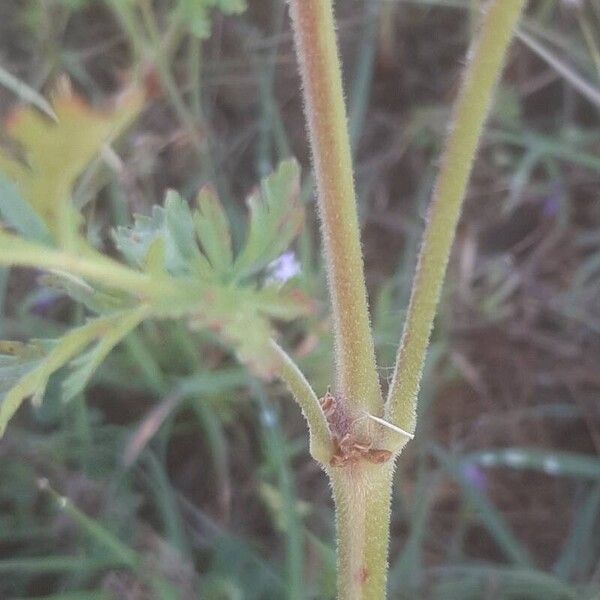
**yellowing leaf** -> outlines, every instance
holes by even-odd
[[[79,217],[69,201],[74,183],[105,143],[115,138],[136,116],[142,108],[145,94],[140,88],[131,88],[121,95],[110,110],[102,111],[92,108],[84,100],[68,91],[64,87],[53,98],[53,108],[58,120],[53,121],[31,107],[17,109],[8,120],[6,126],[7,135],[20,146],[26,165],[12,159],[6,152],[0,151],[0,171],[17,185],[20,195],[42,219],[55,240],[64,245],[73,238]]]

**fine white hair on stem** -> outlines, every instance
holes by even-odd
[[[374,421],[380,425],[389,429],[395,432],[405,436],[412,440],[414,438],[414,434],[410,433],[399,427],[382,418],[378,417],[364,411],[364,415],[368,418]]]

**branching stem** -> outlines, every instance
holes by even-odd
[[[344,103],[331,0],[289,0],[304,91],[305,107],[318,186],[319,204],[334,319],[338,385],[349,410],[357,413],[365,411],[376,417],[381,417],[381,401],[368,314]],[[411,435],[415,427],[415,405],[430,335],[451,248],[475,154],[513,31],[526,0],[491,0],[483,19],[481,30],[471,50],[425,232],[394,375],[385,409],[385,420]],[[336,508],[338,547],[338,598],[345,600],[380,600],[386,597],[387,560],[393,460],[372,464],[359,460],[346,464],[333,462],[326,468],[332,483]],[[395,456],[411,436],[403,434],[385,438]]]

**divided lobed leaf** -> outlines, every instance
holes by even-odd
[[[215,273],[226,275],[231,272],[233,264],[233,254],[231,234],[228,219],[215,191],[210,187],[206,186],[198,193],[197,204],[198,209],[194,216],[194,223],[197,236],[203,248],[206,257]]]
[[[50,377],[67,364],[75,368],[64,383],[66,399],[70,399],[82,390],[95,370],[106,356],[145,316],[145,311],[139,308],[134,310],[105,317],[94,318],[83,325],[73,329],[57,340],[34,340],[28,344],[22,344],[15,342],[0,342],[0,435],[2,435],[8,422],[25,399],[31,397],[34,404],[40,404]],[[86,348],[94,344],[89,352],[81,354]],[[79,355],[79,359],[72,360]]]
[[[299,200],[299,168],[296,161],[290,160],[281,163],[277,171],[262,181],[260,189],[251,194],[247,202],[250,212],[250,220],[247,239],[244,247],[237,259],[234,268],[236,278],[242,279],[258,272],[283,253],[289,246],[292,240],[299,234],[304,222],[304,212]]]
[[[302,227],[305,214],[299,200],[299,167],[295,160],[281,162],[276,172],[264,179],[260,189],[252,194],[248,202],[250,213],[249,229],[245,244],[236,258],[233,254],[230,228],[224,209],[212,188],[204,187],[198,195],[194,211],[176,192],[169,192],[164,207],[155,207],[151,217],[136,216],[133,228],[120,227],[114,234],[115,243],[127,260],[147,272],[166,273],[174,277],[173,285],[195,282],[199,294],[184,311],[195,329],[207,328],[219,334],[225,341],[234,346],[238,358],[260,376],[270,378],[278,364],[270,350],[269,340],[275,335],[271,320],[291,320],[309,312],[312,305],[300,291],[276,281],[267,281],[261,285],[248,279],[260,273],[289,246]]]
[[[200,191],[193,209],[174,191],[167,192],[164,207],[154,207],[151,216],[136,216],[132,227],[118,227],[113,233],[115,244],[132,268],[126,267],[97,253],[90,245],[80,246],[76,255],[69,250],[59,251],[44,246],[54,221],[46,219],[49,213],[36,211],[37,204],[24,201],[10,183],[0,188],[0,208],[5,219],[22,237],[0,232],[3,251],[0,255],[0,264],[44,268],[49,272],[39,280],[41,284],[61,291],[99,315],[58,339],[35,342],[30,346],[11,346],[20,350],[9,356],[0,356],[0,432],[26,397],[41,400],[50,376],[65,366],[71,371],[63,382],[63,399],[69,400],[82,390],[109,352],[145,318],[187,318],[192,328],[210,330],[235,351],[237,357],[261,377],[271,378],[279,362],[273,354],[270,341],[276,335],[272,320],[291,320],[312,311],[311,303],[300,291],[288,283],[260,275],[271,262],[287,249],[302,227],[304,212],[299,200],[299,167],[294,160],[283,162],[249,198],[249,227],[245,243],[236,257],[233,251],[229,222],[216,194],[208,187]]]

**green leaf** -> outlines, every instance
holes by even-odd
[[[44,357],[53,348],[53,342],[46,340],[33,340],[27,344],[15,341],[0,341],[0,394],[4,394],[9,390],[25,375],[30,371],[36,368]]]
[[[200,193],[194,210],[175,192],[168,192],[164,207],[154,207],[151,216],[136,216],[133,227],[120,227],[113,233],[116,246],[128,261],[140,269],[128,268],[86,246],[76,253],[71,249],[57,250],[0,230],[0,264],[41,268],[49,272],[41,279],[44,285],[58,289],[102,316],[68,333],[30,360],[7,359],[17,381],[0,376],[6,384],[0,406],[0,432],[23,401],[32,395],[35,401],[41,400],[49,377],[64,365],[73,369],[64,383],[65,398],[70,399],[83,388],[99,365],[116,344],[144,318],[188,318],[194,327],[212,330],[233,347],[238,358],[260,376],[270,378],[278,367],[278,361],[271,350],[270,340],[277,335],[272,320],[290,320],[309,313],[313,306],[303,294],[289,284],[282,286],[266,278],[266,283],[249,277],[260,272],[286,249],[300,230],[304,212],[298,201],[299,171],[296,161],[286,161],[262,183],[261,191],[253,194],[250,203],[250,223],[246,244],[236,260],[233,255],[230,230],[226,216],[215,194],[206,189]]]
[[[277,361],[270,350],[270,339],[276,335],[271,320],[291,320],[312,311],[312,305],[302,292],[287,285],[268,283],[262,287],[248,278],[259,273],[287,249],[303,225],[304,211],[298,199],[300,173],[296,160],[283,161],[273,174],[263,180],[260,190],[251,195],[249,202],[250,220],[246,242],[238,257],[234,259],[229,222],[215,191],[206,186],[198,193],[195,211],[175,191],[168,192],[164,207],[154,207],[151,216],[136,216],[133,227],[119,227],[114,234],[116,246],[129,261],[150,274],[159,275],[167,272],[172,278],[171,289],[189,289],[189,301],[180,303],[152,300],[153,315],[158,316],[188,316],[194,328],[212,330],[235,349],[237,357],[261,377],[270,378],[277,367]],[[188,296],[184,290],[181,297]]]
[[[112,233],[116,246],[129,262],[145,270],[156,272],[161,270],[177,276],[188,275],[195,273],[205,278],[212,278],[212,271],[208,262],[201,253],[195,238],[194,219],[187,203],[176,192],[168,191],[164,207],[154,206],[151,216],[136,215],[133,227],[119,227]],[[161,240],[160,245],[156,245],[156,240]]]
[[[91,377],[115,346],[140,324],[143,319],[148,315],[148,309],[145,305],[124,313],[113,321],[109,331],[102,337],[88,350],[71,361],[69,366],[73,369],[69,375],[63,382],[63,401],[68,402],[84,389]]]
[[[166,274],[165,265],[166,267],[165,240],[161,237],[155,237],[149,245],[144,260],[144,270],[149,273],[158,276]]]
[[[209,37],[211,32],[211,25],[210,10],[216,8],[227,14],[242,13],[246,8],[246,2],[243,0],[180,0],[179,5],[179,17],[186,25],[192,33],[201,39],[205,39]]]
[[[279,256],[299,233],[304,221],[304,210],[299,200],[300,173],[298,163],[294,160],[288,160],[281,163],[276,171],[262,181],[260,190],[253,193],[248,200],[250,215],[249,231],[244,248],[235,261],[234,271],[237,278],[242,279],[258,272]]]
[[[153,242],[162,235],[164,226],[164,208],[157,206],[153,207],[152,216],[138,215],[134,215],[134,224],[132,227],[122,226],[117,227],[113,232],[113,238],[117,248],[129,263],[140,268],[145,266],[148,253]]]
[[[0,436],[4,433],[7,423],[25,399],[32,397],[33,404],[40,404],[49,379],[54,373],[67,364],[95,340],[99,341],[93,352],[83,361],[74,365],[77,373],[67,384],[67,391],[70,395],[79,391],[78,385],[85,384],[95,369],[114,346],[125,335],[144,317],[146,308],[141,307],[129,313],[120,313],[106,317],[99,317],[89,321],[84,325],[73,329],[57,340],[35,340],[28,344],[22,344],[18,342],[0,342],[0,416]]]
[[[269,285],[255,292],[255,301],[260,307],[260,312],[272,318],[287,321],[294,319],[301,315],[313,312],[314,306],[312,300],[307,297],[303,292],[298,289],[293,287],[289,283],[283,286],[277,284]]]
[[[167,265],[173,262],[173,267],[167,269],[172,272],[179,270],[183,272],[198,272],[202,275],[208,274],[206,260],[201,254],[197,243],[193,217],[188,204],[176,191],[169,190],[166,197],[164,210],[165,226],[166,257]]]
[[[38,283],[43,286],[63,293],[98,314],[106,313],[110,311],[127,308],[131,301],[123,293],[113,292],[109,293],[100,290],[94,287],[78,276],[62,271],[55,270],[38,278]]]
[[[19,233],[26,239],[36,241],[45,244],[51,244],[52,238],[44,222],[32,208],[20,195],[15,185],[5,178],[0,175],[0,215],[7,225]]]
[[[56,342],[53,347],[47,348],[52,342],[34,342],[34,347],[26,346],[14,356],[3,357],[4,363],[0,373],[0,379],[3,381],[10,380],[9,387],[0,403],[0,435],[2,435],[7,423],[26,398],[31,397],[34,404],[38,404],[41,400],[50,376],[64,365],[84,348],[98,333],[98,324],[95,320],[85,325],[71,331]],[[11,381],[11,374],[23,369],[22,376],[15,381]],[[49,351],[44,355],[39,352],[40,347]],[[4,369],[10,369],[6,377],[4,373]],[[32,350],[36,360],[31,359]]]
[[[196,200],[198,209],[194,216],[194,222],[197,236],[201,243],[205,254],[213,269],[217,272],[226,274],[230,271],[233,264],[233,254],[230,227],[224,210],[213,188],[206,186],[200,190]]]

